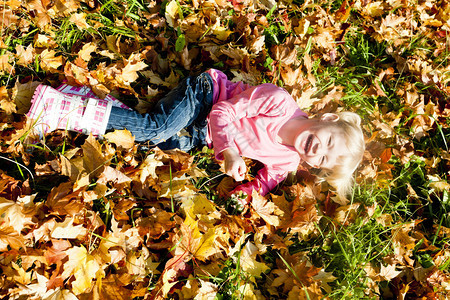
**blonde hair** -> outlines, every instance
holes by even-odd
[[[348,195],[352,188],[354,180],[353,178],[353,174],[362,160],[365,149],[365,142],[363,133],[361,127],[361,118],[356,113],[348,112],[338,113],[339,119],[333,123],[334,125],[342,129],[346,140],[346,144],[349,150],[349,153],[339,157],[339,164],[332,169],[321,174],[325,180],[335,188],[339,198],[344,198]]]

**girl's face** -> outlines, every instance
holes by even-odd
[[[339,157],[345,155],[349,152],[343,130],[339,127],[337,127],[333,121],[316,120],[312,120],[301,129],[295,139],[294,146],[300,155],[303,161],[312,167],[330,170],[339,163]]]

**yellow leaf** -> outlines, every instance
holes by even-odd
[[[165,297],[168,296],[167,295],[175,284],[177,283],[177,281],[173,281],[173,278],[176,277],[177,273],[175,270],[171,269],[164,271],[162,278],[163,286],[162,285],[161,290],[164,298]]]
[[[16,51],[17,64],[19,65],[26,66],[34,62],[34,56],[35,52],[34,49],[31,44],[26,47],[25,49],[22,45],[17,45],[15,49]]]
[[[166,5],[165,16],[165,17],[169,26],[174,27],[175,19],[177,18],[179,10],[178,5],[176,0],[172,0]]]
[[[35,10],[35,21],[39,28],[44,28],[50,24],[51,24],[51,17],[50,17],[46,8],[44,5],[47,6],[40,0],[33,0],[27,3],[29,8],[27,9],[34,10]]]
[[[16,107],[15,103],[12,101],[4,99],[0,100],[0,109],[1,109],[7,113],[5,114],[11,115],[12,113],[16,113],[17,110]]]
[[[151,256],[147,248],[143,247],[138,251],[130,251],[126,257],[126,261],[127,267],[129,274],[133,274],[138,279],[144,280],[144,278],[150,275],[158,274],[159,272],[157,269],[159,263],[153,261]]]
[[[101,146],[97,139],[91,134],[90,134],[83,145],[81,147],[83,150],[83,165],[84,169],[88,174],[92,176],[96,176],[103,171],[103,166],[107,164],[107,160],[104,156],[102,152]]]
[[[20,203],[13,201],[0,197],[0,223],[5,222],[15,229],[19,234],[26,225],[33,224],[31,216],[27,216],[23,211],[23,207]]]
[[[256,191],[254,190],[252,194],[252,200],[251,205],[257,214],[269,224],[273,226],[279,226],[280,222],[279,216],[283,214],[281,210],[272,202],[270,202],[262,196]]]
[[[95,43],[91,42],[83,45],[82,49],[78,52],[78,56],[83,60],[87,62],[89,62],[91,58],[91,53],[96,51],[97,50],[97,46]]]
[[[218,290],[218,286],[215,284],[208,281],[206,281],[199,279],[201,286],[198,290],[196,294],[195,300],[201,300],[216,299],[216,295]]]
[[[243,270],[248,273],[255,277],[260,277],[262,273],[263,273],[270,269],[265,263],[259,262],[256,259],[257,255],[260,254],[258,249],[255,245],[248,241],[243,248],[240,257],[240,264]]]
[[[73,225],[74,219],[71,217],[66,217],[65,221],[62,223],[56,223],[51,233],[51,237],[53,238],[60,239],[75,239],[78,237],[85,236],[87,233],[87,229],[82,226],[84,225]]]
[[[56,44],[54,40],[50,37],[42,34],[37,34],[34,39],[34,47],[37,48],[52,48],[56,46]]]
[[[215,235],[215,229],[210,227],[204,235],[199,230],[198,225],[198,221],[194,221],[188,214],[185,220],[181,227],[181,231],[182,239],[180,245],[180,247],[176,249],[176,254],[180,255],[186,251],[191,254],[195,258],[204,261],[209,257],[218,252],[214,245]]]
[[[40,55],[40,65],[44,71],[48,71],[50,72],[55,71],[60,67],[62,66],[63,62],[63,57],[61,56],[56,56],[56,51],[52,50],[45,49]]]
[[[113,143],[126,149],[131,149],[134,145],[135,139],[131,132],[125,129],[123,130],[116,130],[112,132],[105,134],[104,136],[108,142]]]
[[[450,191],[450,185],[447,181],[440,178],[439,176],[435,175],[427,175],[427,176],[430,181],[429,186],[434,189],[435,189],[440,192],[446,191]]]
[[[77,295],[83,293],[93,285],[93,279],[100,278],[102,272],[98,263],[94,260],[88,260],[82,267],[78,268],[74,274],[76,280],[72,282],[72,290],[76,296]],[[101,274],[96,274],[99,272]]]
[[[73,189],[74,190],[76,190],[87,187],[90,183],[90,176],[89,174],[85,174],[77,178],[77,179],[74,184]]]
[[[228,39],[229,35],[233,33],[234,32],[227,29],[229,28],[221,26],[216,26],[213,30],[213,34],[216,35],[216,36],[219,40],[224,41],[227,39]],[[265,37],[263,36],[262,36],[263,38]]]
[[[122,75],[121,76],[123,81],[128,84],[135,81],[138,77],[138,76],[137,72],[142,70],[146,68],[147,66],[141,59],[138,53],[134,55],[131,55],[122,71]]]
[[[10,62],[11,62],[12,58],[12,56],[9,52],[6,54],[0,55],[0,74],[12,74],[14,73],[14,69]]]
[[[206,259],[217,252],[214,245],[215,236],[215,232],[214,228],[210,228],[205,234],[201,236],[201,239],[199,245],[197,249],[193,254],[194,257],[202,261],[206,261]]]
[[[64,265],[64,270],[61,276],[64,280],[65,279],[74,274],[75,280],[72,284],[72,289],[75,294],[79,294],[85,291],[92,286],[94,279],[99,279],[103,277],[103,271],[98,263],[95,259],[93,255],[89,254],[86,249],[82,244],[80,247],[76,247],[76,246],[65,251],[68,257],[68,261]]]
[[[366,5],[364,9],[367,14],[372,17],[378,17],[384,14],[385,12],[385,10],[383,6],[383,2],[379,1],[375,1],[377,2],[373,2]]]
[[[81,30],[89,28],[90,26],[86,21],[86,13],[76,13],[72,14],[69,20],[69,21],[73,23]]]
[[[61,166],[61,175],[68,176],[72,182],[75,182],[78,178],[80,171],[76,164],[75,164],[73,160],[70,160],[66,157],[60,154]]]
[[[144,162],[143,162],[139,168],[140,170],[141,168],[140,180],[143,184],[149,175],[153,178],[157,178],[156,169],[159,166],[163,166],[164,164],[160,161],[155,159],[155,153],[148,155]]]
[[[239,289],[235,292],[234,296],[238,299],[249,300],[256,300],[265,299],[262,295],[260,291],[255,289],[253,284],[247,282],[247,283],[244,284],[239,286]]]

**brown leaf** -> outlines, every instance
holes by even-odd
[[[17,80],[13,89],[13,93],[12,96],[16,105],[18,114],[25,114],[29,109],[31,105],[31,100],[35,90],[38,85],[42,83],[43,82],[35,81],[30,81],[26,83],[22,84]]]
[[[56,159],[55,159],[51,161],[48,161],[44,164],[41,165],[37,163],[35,165],[35,171],[37,176],[52,175],[61,172],[61,167],[59,161]]]
[[[4,252],[8,251],[8,246],[12,248],[13,249],[18,250],[21,248],[25,248],[25,241],[24,237],[17,232],[14,228],[3,223],[1,224],[0,225],[0,251]]]
[[[69,214],[74,215],[80,212],[80,210],[84,207],[82,195],[80,192],[72,192],[72,182],[65,182],[56,187],[52,189],[47,198],[46,205],[56,213],[63,215]]]
[[[30,10],[35,10],[37,13],[35,19],[36,19],[36,23],[39,27],[43,29],[47,25],[51,24],[51,17],[50,17],[46,8],[48,3],[44,3],[47,1],[37,0],[33,0],[27,3],[29,7]]]
[[[105,165],[109,164],[109,162],[103,154],[101,146],[97,139],[96,139],[91,133],[87,139],[86,139],[84,144],[80,147],[83,149],[83,166],[86,173],[92,177],[95,177],[102,173]]]
[[[68,256],[67,255],[64,251],[73,246],[71,244],[68,240],[53,239],[52,242],[52,246],[45,249],[44,256],[45,257],[48,265],[51,265],[60,261],[61,261]]]
[[[156,240],[160,238],[165,232],[172,230],[177,223],[174,219],[174,213],[169,213],[163,210],[152,208],[150,211],[151,215],[148,217],[140,219],[136,224],[137,228],[138,226],[139,234],[142,236],[148,235],[149,238]]]

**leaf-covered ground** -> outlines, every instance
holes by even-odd
[[[171,0],[167,1],[141,0],[36,0],[28,1],[6,0],[1,7],[0,66],[0,150],[0,299],[448,299],[450,295],[450,196],[449,192],[450,90],[450,5],[444,0],[329,1],[325,0],[276,1],[272,0]],[[368,147],[362,165],[357,172],[354,192],[347,202],[337,202],[332,189],[302,168],[266,198],[255,195],[252,204],[241,211],[225,196],[236,184],[220,172],[220,165],[207,148],[189,153],[152,149],[135,143],[128,131],[116,131],[99,140],[71,132],[57,131],[38,141],[30,133],[25,117],[34,88],[41,83],[56,87],[62,83],[90,86],[100,98],[110,93],[141,112],[150,111],[153,103],[189,74],[197,74],[212,67],[225,71],[230,79],[255,84],[269,81],[288,89],[301,108],[313,115],[350,109],[362,115]],[[248,161],[250,179],[258,168],[257,162]]]

